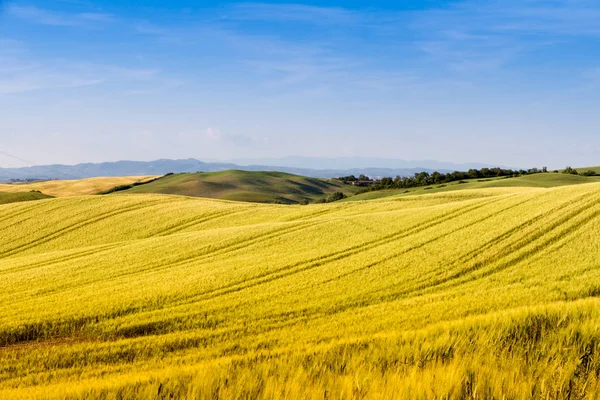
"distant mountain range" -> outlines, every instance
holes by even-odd
[[[473,168],[478,169],[486,167],[499,167],[506,168],[505,166],[495,165],[488,165],[481,163],[460,163],[442,162],[435,160],[410,160],[364,157],[318,158],[314,157],[288,156],[289,157],[277,158],[235,159],[223,161],[224,162],[242,165],[284,166],[288,167],[321,170],[336,170],[373,169],[371,168],[396,170],[403,169],[424,171],[422,170],[452,171],[459,170],[463,171]]]
[[[279,159],[241,160],[234,162],[205,162],[195,159],[185,159],[177,160],[163,159],[152,161],[124,161],[97,163],[88,163],[73,165],[47,165],[16,168],[0,168],[0,181],[20,180],[79,179],[102,176],[163,175],[167,173],[198,172],[212,172],[235,169],[250,171],[279,171],[311,177],[330,178],[348,175],[357,175],[364,174],[371,177],[396,176],[411,176],[415,173],[423,171],[432,172],[436,170],[440,172],[450,172],[456,170],[467,170],[471,168],[493,167],[485,164],[455,164],[433,161],[411,162],[399,160],[360,158],[327,159],[296,157],[288,157]]]

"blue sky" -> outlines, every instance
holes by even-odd
[[[482,163],[519,166],[600,165],[600,52],[600,2],[583,0],[371,1],[254,2],[180,1],[0,0],[0,167],[21,166],[31,163],[71,163],[127,159],[146,160],[165,158],[235,159],[290,156],[341,157],[358,156]]]

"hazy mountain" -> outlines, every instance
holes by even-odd
[[[434,160],[410,160],[364,157],[319,158],[311,157],[289,156],[291,157],[275,158],[241,159],[228,160],[224,162],[240,165],[254,165],[277,166],[323,170],[339,170],[362,169],[406,169],[423,171],[424,170],[444,170],[453,171],[457,170],[464,171],[468,170],[472,168],[478,169],[486,167],[499,167],[508,168],[503,166],[480,163],[460,163],[442,162]]]
[[[170,172],[176,173],[185,172],[211,172],[234,169],[253,171],[278,171],[313,177],[331,178],[346,175],[357,175],[364,174],[372,177],[395,176],[411,176],[416,172],[424,171],[431,172],[435,170],[442,172],[485,167],[485,164],[455,164],[426,161],[420,166],[414,162],[394,160],[359,158],[328,159],[295,157],[287,157],[281,159],[239,160],[235,163],[231,162],[205,162],[195,159],[172,160],[164,159],[152,161],[125,161],[98,163],[89,163],[73,165],[49,165],[18,168],[0,168],[0,181],[35,179],[45,180],[50,179],[78,179],[101,176],[163,175]]]

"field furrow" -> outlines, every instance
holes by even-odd
[[[335,398],[396,398],[379,388],[393,386],[401,393],[420,393],[422,398],[590,398],[600,390],[600,329],[597,298],[600,293],[600,183],[548,189],[482,189],[413,196],[390,197],[371,201],[295,206],[248,204],[160,195],[121,195],[41,200],[0,206],[0,398],[160,398],[164,396],[206,398],[217,392],[219,397],[250,398],[323,398],[323,389],[333,390]],[[465,396],[467,386],[478,396]]]

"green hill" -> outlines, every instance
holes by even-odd
[[[120,193],[151,193],[180,195],[238,201],[264,203],[299,204],[297,203],[313,202],[323,198],[329,193],[344,191],[350,193],[356,189],[336,181],[312,178],[278,172],[258,172],[234,170],[210,173],[176,174],[166,176],[147,184],[135,187]]]
[[[576,169],[579,173],[583,173],[587,171],[593,171],[598,174],[600,174],[600,166],[590,166],[592,167],[576,168]]]
[[[52,197],[39,192],[28,192],[12,193],[0,192],[0,205],[4,204],[36,200],[45,199],[51,198]]]
[[[589,177],[585,176],[559,173],[541,173],[510,178],[473,179],[457,182],[406,189],[398,189],[382,190],[363,193],[350,197],[343,201],[353,201],[368,200],[393,196],[404,196],[435,193],[452,191],[470,189],[479,189],[499,187],[523,187],[546,188],[600,182],[600,176],[593,176]],[[582,168],[582,172],[594,168]]]

